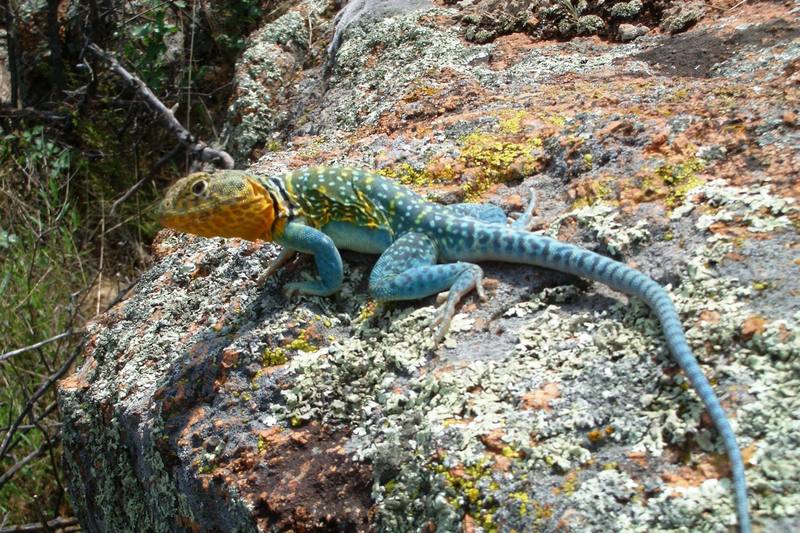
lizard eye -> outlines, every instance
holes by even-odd
[[[192,185],[191,189],[194,194],[199,196],[203,195],[207,188],[207,182],[203,180],[199,180]]]

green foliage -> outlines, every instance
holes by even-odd
[[[137,73],[152,90],[157,91],[163,87],[168,75],[166,68],[165,55],[167,51],[167,44],[166,39],[178,32],[178,26],[168,21],[168,4],[155,0],[144,3],[151,9],[146,17],[142,17],[138,23],[127,28],[127,38],[123,40],[124,55],[128,63],[133,66]],[[175,4],[183,4],[182,1]]]
[[[0,229],[0,332],[0,353],[31,344],[61,332],[69,327],[74,317],[70,302],[74,288],[87,285],[89,273],[85,266],[90,251],[79,242],[81,218],[71,199],[70,189],[76,172],[84,170],[82,160],[75,158],[74,150],[60,145],[46,137],[43,128],[38,126],[0,138],[0,211],[5,228]],[[4,426],[16,419],[33,390],[64,361],[72,344],[66,339],[14,357],[0,364],[0,420]],[[25,521],[30,518],[30,494],[38,494],[41,506],[54,507],[64,502],[63,491],[54,482],[60,474],[55,468],[59,451],[54,447],[52,460],[34,461],[25,466],[11,481],[0,487],[0,517],[9,513],[10,521]],[[33,418],[41,417],[40,428],[17,432],[15,439],[17,443],[12,454],[0,462],[0,472],[6,471],[18,460],[56,437],[58,431],[48,430],[53,421],[42,413],[55,399],[51,391],[33,408]]]
[[[246,0],[239,2],[231,2],[219,7],[223,25],[222,30],[213,36],[216,43],[221,47],[229,52],[237,52],[243,50],[246,40],[246,35],[240,29],[254,26],[260,19],[262,15],[261,2],[257,0]]]

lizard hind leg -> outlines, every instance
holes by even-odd
[[[457,304],[464,295],[474,289],[483,297],[483,289],[481,285],[483,273],[478,265],[461,262],[445,264],[436,264],[438,252],[435,243],[425,234],[410,232],[401,236],[381,255],[370,276],[369,289],[372,296],[381,301],[391,301],[420,299],[448,290],[446,302],[439,309],[433,325],[439,325],[433,341],[438,344],[448,331]]]
[[[447,206],[444,208],[447,213],[457,217],[461,217],[484,223],[505,225],[509,223],[509,218],[500,207],[488,204],[461,203]],[[537,203],[537,195],[535,189],[530,189],[531,198],[523,213],[516,212],[510,214],[513,219],[510,223],[512,228],[529,231],[534,227],[536,222],[534,214]]]
[[[446,213],[456,217],[472,219],[473,221],[491,224],[500,224],[505,225],[508,219],[505,213],[500,207],[489,204],[464,203],[443,206]]]

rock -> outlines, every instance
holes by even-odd
[[[661,30],[674,34],[685,31],[698,22],[705,14],[705,5],[703,2],[692,0],[694,1],[678,2],[674,4],[666,10],[659,26]]]
[[[620,41],[625,42],[633,41],[640,36],[646,34],[651,30],[646,26],[642,25],[620,24],[618,30],[618,37]]]
[[[724,464],[717,435],[703,420],[701,405],[667,352],[659,326],[644,304],[599,284],[531,266],[484,262],[488,302],[467,295],[444,347],[430,346],[435,297],[377,307],[365,290],[374,259],[344,251],[345,285],[336,297],[284,299],[280,286],[315,274],[312,261],[293,263],[256,288],[255,281],[279,249],[270,243],[191,237],[163,230],[152,245],[157,259],[126,298],[90,327],[83,365],[59,387],[66,472],[72,504],[84,531],[426,530],[468,529],[614,531],[629,523],[643,530],[727,530],[733,521],[728,484],[704,464]],[[735,425],[742,450],[758,450],[746,470],[752,487],[779,486],[777,491],[749,491],[764,530],[789,530],[800,521],[794,501],[800,465],[796,447],[800,280],[797,275],[796,132],[786,119],[785,79],[797,72],[793,33],[773,22],[760,34],[730,32],[759,12],[750,6],[731,13],[678,37],[656,33],[629,46],[592,38],[542,42],[529,28],[485,45],[466,42],[457,23],[461,7],[438,6],[349,24],[329,80],[321,82],[322,56],[307,51],[306,19],[290,4],[286,13],[254,33],[250,49],[239,63],[237,83],[249,89],[232,103],[231,140],[247,156],[277,132],[287,140],[250,167],[267,176],[306,165],[342,163],[377,169],[444,203],[476,201],[518,209],[536,188],[543,232],[618,257],[666,285],[678,304],[688,340]],[[708,59],[701,44],[721,40],[736,64],[697,76],[696,65]],[[568,19],[561,4],[552,1],[524,16],[555,37],[555,25]],[[333,19],[316,11],[314,35],[333,35]],[[789,20],[789,7],[774,3],[769,16]],[[666,482],[677,476],[691,485],[679,490]],[[754,142],[767,126],[771,143]],[[594,24],[588,5],[573,3]],[[684,465],[686,449],[697,460]]]

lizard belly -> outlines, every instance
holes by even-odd
[[[332,221],[321,228],[322,232],[329,236],[334,242],[337,248],[370,254],[381,254],[392,244],[392,234],[389,230],[381,228],[365,228],[346,222]]]

